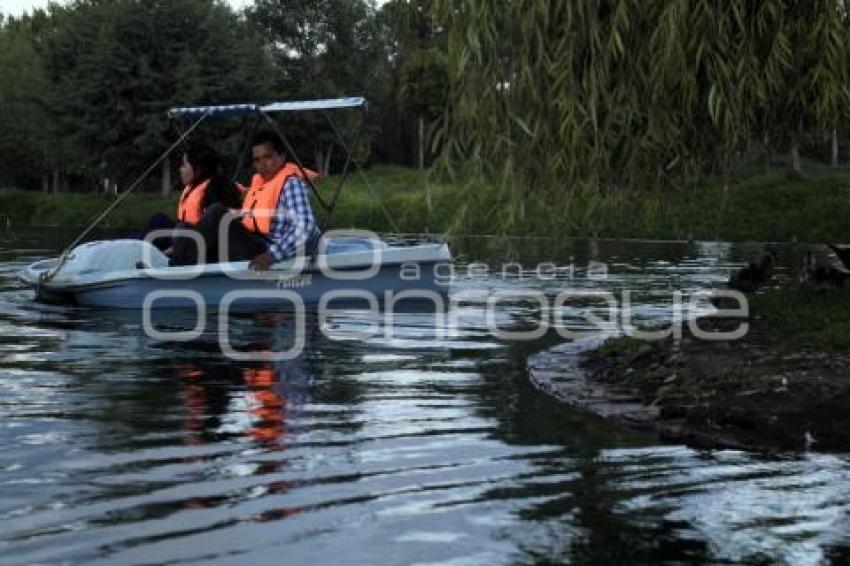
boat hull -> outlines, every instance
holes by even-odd
[[[381,267],[378,273],[364,280],[340,282],[318,273],[306,273],[297,277],[278,280],[243,280],[236,282],[225,276],[209,276],[187,281],[162,281],[153,279],[133,280],[71,291],[59,289],[44,289],[42,297],[49,300],[71,300],[78,305],[85,306],[140,309],[145,308],[226,308],[233,310],[297,307],[302,304],[317,304],[323,301],[335,304],[353,304],[370,301],[372,297],[380,303],[400,297],[411,301],[418,294],[422,299],[447,293],[447,287],[438,283],[433,276],[412,281],[400,278],[398,266]],[[423,270],[430,271],[434,264],[421,264]]]
[[[361,254],[334,254],[321,266],[314,261],[299,270],[287,264],[266,272],[253,272],[245,262],[207,265],[192,267],[149,269],[124,273],[92,274],[63,280],[59,277],[39,283],[40,274],[56,265],[56,259],[37,262],[26,269],[20,278],[35,287],[38,298],[51,302],[62,301],[84,306],[129,309],[158,309],[181,308],[247,310],[298,308],[308,305],[384,305],[388,302],[439,302],[448,291],[448,279],[441,276],[441,267],[452,259],[446,245],[418,246],[405,251],[386,250],[381,258],[365,257]]]

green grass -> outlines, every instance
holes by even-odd
[[[674,239],[715,239],[731,241],[850,241],[845,219],[850,218],[850,168],[809,170],[801,176],[787,174],[784,169],[739,174],[724,192],[719,182],[709,181],[697,187],[663,190],[602,190],[590,187],[554,190],[547,197],[525,196],[513,186],[444,179],[433,173],[380,165],[362,173],[352,171],[340,197],[333,217],[333,227],[409,232],[447,232],[474,234],[501,234],[564,237],[592,237]],[[43,225],[83,225],[112,201],[108,195],[69,193],[49,195],[36,191],[0,189],[0,216],[9,216],[14,224]],[[108,219],[109,226],[124,228],[138,227],[154,210],[173,214],[177,195],[164,199],[148,194],[131,195]],[[322,195],[330,199],[339,179],[331,176],[320,184]]]
[[[598,355],[610,363],[615,363],[624,366],[628,366],[639,358],[650,355],[655,354],[659,351],[658,343],[641,340],[628,336],[618,336],[616,337],[608,338],[599,349]]]
[[[458,207],[460,214],[454,221],[467,233],[484,233],[506,231],[523,235],[554,235],[564,237],[607,237],[663,239],[699,239],[737,241],[848,241],[846,220],[850,215],[850,168],[811,171],[799,176],[790,176],[783,170],[744,173],[733,179],[726,192],[719,182],[709,181],[696,187],[663,190],[601,190],[594,187],[566,189],[548,198],[527,198],[521,206],[513,201],[510,188],[500,190],[493,186],[481,190],[472,198],[461,198]]]
[[[450,202],[449,197],[457,187],[450,184],[437,182],[430,173],[397,167],[381,166],[361,173],[356,171],[350,174],[335,207],[332,223],[335,228],[358,228],[374,230],[412,233],[445,231],[453,212],[445,206]],[[333,196],[340,179],[336,177],[331,177],[319,183],[320,192],[329,199]]]
[[[379,231],[393,231],[420,232],[430,230],[443,231],[451,211],[431,206],[429,214],[428,191],[448,195],[454,187],[429,181],[429,173],[396,167],[383,166],[374,168],[362,174],[356,171],[350,174],[341,193],[334,212],[333,226],[339,228],[366,228]],[[0,221],[10,220],[13,225],[46,226],[84,226],[114,201],[115,197],[101,193],[70,193],[47,194],[39,191],[5,188],[0,190]],[[157,211],[175,215],[178,193],[165,198],[149,193],[133,193],[107,217],[106,224],[111,227],[131,229],[141,227],[149,215]],[[339,181],[339,177],[329,177],[318,185],[324,199],[331,200]],[[324,215],[314,200],[314,209],[320,217]],[[444,198],[437,204],[444,204],[450,201]]]
[[[850,169],[810,171],[802,176],[790,175],[782,170],[744,175],[733,181],[726,196],[717,186],[710,186],[683,196],[684,206],[674,205],[669,207],[680,234],[687,229],[693,232],[695,237],[704,238],[716,235],[725,240],[736,241],[800,241],[821,242],[826,240],[847,241],[846,219],[850,213]]]
[[[850,339],[850,287],[827,286],[818,288],[790,282],[749,297],[750,330],[742,342],[745,348],[749,342],[758,346],[769,344],[774,352],[789,353],[805,349],[826,353],[831,351],[846,352]],[[658,342],[648,342],[628,336],[620,336],[607,339],[598,350],[599,357],[619,367],[633,367],[636,361],[646,358],[650,360],[659,350]],[[735,371],[742,368],[729,368]]]
[[[0,189],[0,217],[8,217],[13,225],[46,226],[85,226],[113,202],[115,197],[103,194],[81,193],[62,193],[53,195],[40,192],[11,189]],[[150,214],[159,211],[174,213],[178,194],[165,198],[148,194],[133,194],[123,203],[116,208],[105,221],[105,226],[119,228],[140,228]]]
[[[850,288],[842,287],[831,287],[819,290],[793,283],[789,283],[778,288],[769,290],[750,299],[750,313],[758,318],[753,325],[763,330],[772,341],[779,341],[788,345],[790,349],[798,347],[828,348],[845,351],[850,341]]]

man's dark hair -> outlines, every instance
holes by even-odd
[[[262,129],[257,131],[252,140],[252,148],[264,144],[268,144],[272,146],[278,154],[285,155],[285,147],[282,139],[277,133],[269,129]]]

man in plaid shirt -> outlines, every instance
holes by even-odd
[[[247,227],[254,226],[254,230],[265,237],[267,249],[251,259],[251,268],[258,270],[266,270],[275,262],[294,257],[300,248],[304,254],[319,237],[319,230],[307,194],[307,186],[298,169],[286,163],[281,140],[274,132],[260,130],[254,138],[252,144],[252,152],[255,170],[264,182],[273,183],[282,177],[285,184],[275,207],[269,206],[261,213],[271,216],[267,233],[250,222],[244,222]],[[243,207],[243,214],[252,215],[252,191],[248,190]],[[267,191],[277,187],[267,187]]]
[[[285,185],[276,210],[272,218],[267,250],[262,257],[255,257],[252,262],[252,267],[260,269],[267,269],[274,261],[282,261],[296,255],[300,244],[308,248],[319,237],[319,231],[307,194],[307,185],[301,178],[293,175],[288,178]]]

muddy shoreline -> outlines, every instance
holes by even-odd
[[[670,338],[657,342],[645,342],[626,337],[599,337],[563,344],[528,359],[528,376],[536,387],[566,403],[641,429],[654,431],[664,440],[702,448],[731,448],[773,452],[806,450],[847,451],[850,446],[850,353],[806,348],[771,339],[764,324],[755,323],[744,338],[729,342],[711,342],[696,338],[684,326],[680,340]]]

